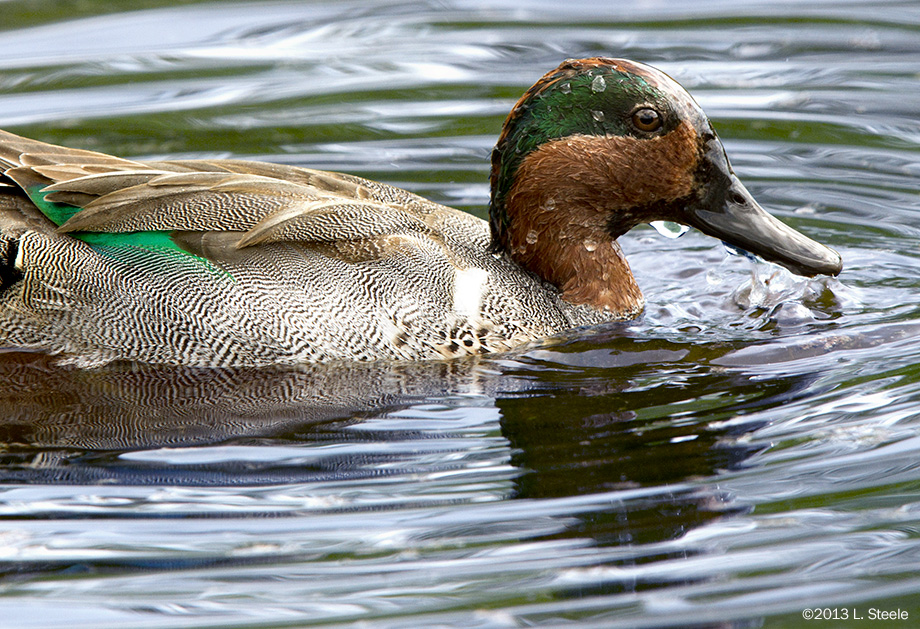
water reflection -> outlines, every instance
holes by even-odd
[[[55,359],[38,354],[8,353],[0,361],[0,379],[13,385],[0,390],[0,438],[5,445],[0,461],[0,477],[4,482],[196,486],[276,484],[336,479],[356,482],[381,473],[408,474],[418,469],[417,446],[403,450],[396,446],[434,439],[447,443],[460,428],[450,422],[406,423],[367,429],[365,419],[394,416],[446,396],[467,396],[498,408],[500,434],[510,445],[510,463],[518,471],[513,494],[523,500],[601,494],[637,488],[660,487],[657,494],[589,516],[560,536],[587,536],[607,545],[674,539],[690,528],[741,509],[714,490],[678,486],[685,481],[716,476],[739,465],[759,447],[747,445],[737,437],[761,424],[737,420],[749,411],[791,402],[813,382],[809,376],[753,377],[744,371],[713,365],[735,350],[731,343],[698,344],[633,338],[618,329],[601,336],[497,359],[443,362],[307,365],[294,369],[196,369],[117,364],[90,371],[55,364]],[[426,472],[449,469],[451,456],[425,460]],[[344,446],[338,453],[316,456],[303,451],[304,446]],[[206,453],[203,448],[221,446],[222,457]]]
[[[512,464],[527,472],[516,480],[517,498],[548,498],[572,495],[588,495],[632,488],[658,488],[653,495],[590,514],[560,537],[589,537],[602,544],[644,544],[676,539],[689,530],[713,520],[748,510],[743,496],[739,502],[710,485],[680,486],[684,482],[717,477],[723,471],[737,468],[764,445],[749,445],[741,436],[762,426],[762,421],[743,421],[746,412],[781,405],[803,396],[813,382],[813,376],[755,377],[743,371],[726,370],[707,364],[732,351],[730,344],[705,345],[617,338],[589,351],[578,342],[566,351],[534,352],[522,370],[537,373],[551,366],[552,377],[525,394],[502,395],[496,402],[502,413],[502,432],[513,448]]]
[[[368,414],[388,413],[431,398],[479,390],[475,361],[314,365],[281,369],[215,369],[171,368],[134,364],[115,364],[91,371],[56,364],[55,359],[39,354],[8,353],[0,356],[0,380],[10,384],[0,390],[0,441],[5,444],[0,479],[10,482],[91,482],[197,484],[233,484],[290,482],[322,476],[323,469],[292,465],[273,470],[270,462],[224,467],[174,470],[167,464],[155,465],[155,457],[137,458],[141,463],[128,467],[123,452],[175,447],[254,444],[266,440],[277,444],[319,441],[349,440],[341,429]]]

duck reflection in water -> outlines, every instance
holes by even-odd
[[[793,398],[808,383],[799,378],[752,379],[739,370],[715,369],[705,363],[730,351],[732,347],[631,339],[614,334],[610,339],[532,351],[500,360],[475,359],[447,362],[325,364],[279,369],[196,369],[117,364],[90,371],[57,365],[40,354],[0,354],[0,378],[10,384],[0,392],[4,449],[0,477],[4,482],[87,484],[245,485],[350,479],[357,481],[369,475],[410,473],[403,454],[379,445],[418,440],[418,428],[367,429],[366,419],[384,417],[445,396],[475,394],[499,409],[501,433],[511,446],[511,463],[520,473],[513,482],[513,496],[520,499],[544,499],[653,488],[600,514],[594,513],[565,530],[564,536],[586,536],[605,544],[640,543],[676,538],[688,529],[741,508],[704,483],[681,483],[709,478],[742,463],[754,450],[734,440],[734,432],[751,430],[751,423],[724,422],[752,408],[767,408]],[[125,453],[176,447],[223,445],[295,446],[357,443],[364,439],[376,446],[306,464],[271,461],[174,466],[153,456],[137,461]],[[451,437],[452,425],[446,421],[425,438]]]

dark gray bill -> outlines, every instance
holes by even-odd
[[[712,168],[706,179],[710,184],[697,203],[685,209],[686,223],[708,235],[718,238],[731,245],[781,265],[798,275],[811,276],[820,274],[837,276],[842,270],[842,258],[837,252],[805,236],[772,216],[758,204],[740,181],[732,172],[720,143],[717,139],[710,144],[710,148],[705,157],[707,169]]]

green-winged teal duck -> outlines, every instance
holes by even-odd
[[[388,185],[345,174],[242,160],[137,161],[55,146],[0,131],[0,345],[67,354],[88,365],[120,359],[201,366],[256,365],[340,359],[427,359],[503,350],[571,328],[637,316],[645,302],[616,239],[639,223],[663,220],[682,223],[803,275],[838,274],[841,256],[773,218],[759,206],[732,171],[720,141],[702,110],[675,81],[652,67],[627,60],[592,58],[566,61],[531,87],[509,113],[492,156],[490,222]]]

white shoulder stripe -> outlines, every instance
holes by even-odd
[[[485,292],[488,282],[489,273],[481,268],[458,269],[454,278],[453,301],[453,309],[456,313],[469,319],[475,319],[479,317]]]

